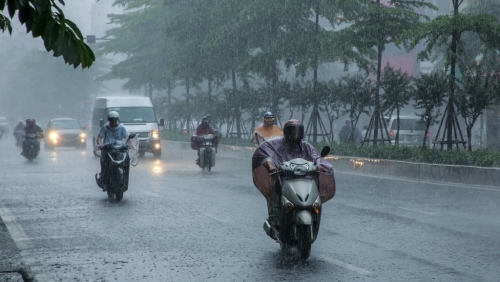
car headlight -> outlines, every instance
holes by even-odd
[[[54,140],[55,139],[59,138],[58,137],[58,134],[56,132],[52,132],[51,134],[50,132],[49,138]]]
[[[159,139],[159,135],[158,130],[153,130],[152,133],[152,138],[155,139]]]
[[[85,138],[86,136],[86,134],[82,132],[82,134],[81,132],[79,136],[81,137],[79,138]]]

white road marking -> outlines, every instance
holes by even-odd
[[[470,189],[483,190],[489,191],[500,192],[500,188],[497,188],[489,186],[474,186],[470,184],[464,184],[449,182],[439,182],[420,180],[413,179],[407,178],[403,178],[388,176],[380,176],[373,174],[354,173],[350,172],[339,171],[335,171],[335,173],[347,174],[352,175],[368,177],[375,178],[395,180],[406,181],[410,182],[428,184],[432,185],[447,186],[451,186]]]
[[[408,208],[398,207],[398,208],[410,211],[412,211],[425,214],[432,215],[437,215],[440,213],[431,212],[427,212],[415,209]]]
[[[205,216],[218,221],[225,223],[229,223],[229,221],[224,219],[218,218],[214,216],[207,214],[202,214]]]
[[[29,238],[26,234],[21,226],[17,221],[15,217],[8,208],[6,208],[2,200],[0,198],[0,217],[1,217],[17,247],[20,250],[24,250],[32,248],[32,244]]]
[[[357,273],[361,275],[367,275],[371,274],[371,272],[365,269],[345,262],[340,260],[336,259],[323,255],[320,255],[318,256],[320,259],[335,265],[349,270]]]

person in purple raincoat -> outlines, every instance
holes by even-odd
[[[264,196],[268,204],[268,210],[271,216],[271,212],[278,204],[281,187],[280,179],[277,176],[268,174],[278,171],[277,167],[283,162],[291,160],[295,158],[301,158],[316,163],[318,171],[323,172],[318,174],[318,176],[306,176],[317,181],[321,201],[324,203],[331,199],[335,194],[335,182],[333,168],[329,162],[322,158],[315,148],[307,141],[303,141],[304,133],[304,127],[302,123],[294,118],[285,123],[283,130],[284,134],[283,138],[276,139],[265,142],[260,145],[253,154],[252,163],[252,171],[254,184]]]

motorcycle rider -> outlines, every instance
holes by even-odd
[[[327,201],[333,197],[335,192],[335,184],[333,168],[331,164],[321,157],[315,148],[309,142],[303,141],[304,135],[304,127],[302,123],[294,118],[285,123],[284,128],[284,134],[283,138],[273,139],[265,142],[260,145],[253,154],[252,163],[253,182],[265,197],[268,204],[269,221],[277,225],[280,203],[281,185],[278,178],[269,176],[269,173],[278,172],[277,167],[283,162],[297,158],[301,158],[316,163],[318,171],[323,172],[320,177],[313,176],[306,176],[309,178],[315,179],[317,183],[321,177],[329,177],[329,181],[325,181],[325,183],[331,183],[334,185],[319,185],[318,188],[323,202]]]
[[[24,128],[23,136],[26,136],[26,134],[34,133],[37,134],[37,153],[39,152],[40,148],[40,138],[42,138],[42,134],[43,130],[37,125],[36,124],[36,119],[32,118],[34,119],[26,119],[26,124]],[[25,152],[27,148],[26,148],[28,144],[25,139],[23,142],[22,147],[22,151],[20,155],[24,155]]]
[[[104,189],[102,186],[102,178],[105,174],[105,170],[107,158],[107,154],[103,149],[104,145],[118,141],[126,140],[128,138],[128,134],[124,126],[119,123],[119,116],[118,112],[114,111],[110,111],[108,114],[108,123],[102,126],[98,135],[97,140],[98,148],[101,149],[101,159],[100,157],[101,172],[95,177],[99,180],[97,182],[99,187]],[[127,157],[126,164],[126,175],[128,180],[129,164],[129,160]]]
[[[264,115],[264,120],[263,124],[255,129],[252,141],[252,143],[259,144],[258,135],[262,136],[265,140],[271,139],[269,138],[274,138],[283,136],[283,130],[278,126],[274,124],[275,118],[272,112],[266,112]]]
[[[202,122],[201,123],[196,129],[194,139],[192,142],[198,143],[198,141],[197,137],[198,137],[209,134],[214,134],[214,146],[216,147],[218,142],[219,136],[219,135],[215,133],[214,129],[212,127],[209,123],[209,118],[205,116],[205,117],[202,118]],[[199,155],[196,160],[196,164],[199,164]],[[197,144],[196,147],[200,147]]]
[[[22,133],[19,133],[24,131],[25,125],[23,121],[24,120],[19,120],[18,124],[14,127],[13,132],[14,137],[15,135],[16,141],[16,147],[18,143],[17,142],[18,135],[20,135],[22,138]]]

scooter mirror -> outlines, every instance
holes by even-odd
[[[328,155],[330,151],[330,147],[329,146],[325,146],[325,148],[324,146],[320,154],[322,158],[323,157],[324,157]]]
[[[165,123],[165,120],[162,118],[161,118],[159,123],[160,124],[158,125],[163,127]]]

